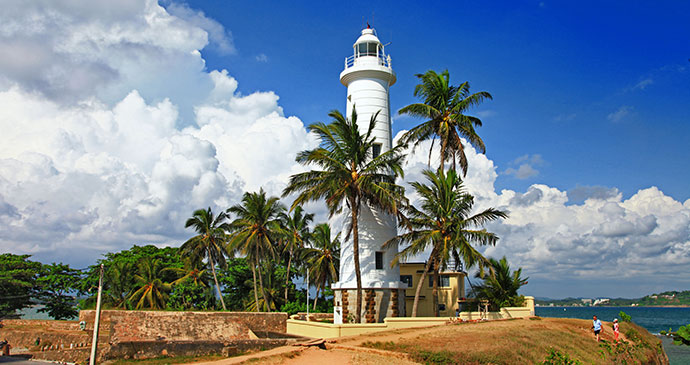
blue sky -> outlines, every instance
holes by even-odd
[[[495,98],[475,110],[483,112],[485,125],[479,131],[487,146],[487,153],[501,172],[515,165],[514,160],[525,155],[541,155],[544,162],[534,168],[540,173],[522,180],[510,175],[499,175],[496,187],[524,189],[536,181],[567,190],[580,186],[618,187],[626,197],[652,184],[681,201],[690,198],[690,164],[685,157],[686,144],[690,139],[690,50],[682,46],[690,37],[690,29],[685,25],[690,6],[683,2],[650,3],[521,1],[517,2],[459,2],[423,4],[416,2],[293,2],[189,1],[189,5],[218,20],[232,32],[237,52],[233,55],[219,55],[211,49],[204,53],[209,68],[229,68],[241,84],[240,90],[274,90],[279,95],[286,114],[298,116],[306,123],[324,119],[328,109],[343,109],[345,90],[337,81],[343,60],[366,20],[373,25],[392,58],[399,82],[391,89],[392,110],[416,101],[411,93],[417,81],[413,74],[448,68],[455,83],[469,81],[474,91],[488,90]],[[418,121],[403,116],[395,119],[394,131],[410,128]],[[257,61],[256,56],[266,54],[267,62]]]
[[[690,4],[683,2],[650,3],[521,1],[515,2],[305,2],[129,0],[93,0],[81,3],[68,0],[4,0],[0,22],[0,252],[28,254],[43,262],[61,261],[83,268],[105,253],[127,249],[134,244],[179,245],[194,234],[183,226],[194,210],[210,206],[217,212],[237,203],[244,192],[262,189],[279,196],[290,175],[303,170],[294,160],[295,153],[318,145],[305,126],[325,119],[331,109],[344,109],[346,90],[337,79],[360,31],[369,21],[392,57],[398,81],[391,89],[392,112],[414,102],[415,73],[448,69],[454,84],[469,80],[473,91],[488,91],[495,97],[470,112],[484,120],[479,132],[488,147],[485,156],[468,149],[469,171],[465,181],[479,208],[496,207],[510,212],[509,219],[486,226],[501,237],[498,245],[484,249],[486,256],[506,258],[530,278],[526,294],[551,297],[582,296],[634,297],[665,290],[690,289],[690,278],[685,273],[690,262],[690,168],[686,152],[690,134],[690,31],[687,25]],[[405,183],[421,179],[427,151],[409,154]],[[394,116],[393,132],[408,129],[420,121],[404,116]],[[306,207],[322,222],[328,218],[323,203]]]

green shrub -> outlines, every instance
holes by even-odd
[[[683,326],[680,327],[679,330],[672,334],[673,336],[673,343],[676,345],[685,345],[690,346],[690,323],[689,325]]]
[[[454,358],[455,356],[452,352],[446,351],[440,351],[438,352],[434,351],[430,351],[423,350],[413,353],[413,359],[417,361],[421,362],[425,364],[431,364],[446,365],[455,364],[456,362]]]
[[[549,353],[545,359],[541,364],[546,365],[579,365],[583,363],[576,359],[571,359],[569,355],[562,353],[558,350],[552,348],[549,349]]]
[[[631,322],[632,319],[631,316],[622,311],[620,311],[619,314],[620,317],[622,322]]]

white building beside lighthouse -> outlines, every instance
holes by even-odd
[[[391,149],[392,137],[389,89],[396,81],[396,76],[391,66],[391,58],[386,53],[374,30],[366,27],[354,44],[354,54],[345,60],[345,68],[340,75],[340,81],[347,89],[346,115],[349,119],[354,107],[358,115],[358,125],[361,133],[365,133],[372,116],[378,112],[374,134],[377,143],[372,154],[377,155]],[[396,218],[364,205],[361,210],[359,218],[359,253],[362,282],[362,320],[367,323],[382,322],[385,317],[405,316],[405,290],[407,284],[400,282],[400,271],[397,265],[391,268],[390,263],[398,251],[396,247],[382,248],[383,244],[397,234]],[[340,281],[331,285],[335,295],[334,323],[351,322],[356,312],[356,278],[354,260],[353,241],[351,237],[341,243]],[[335,233],[342,231],[341,240],[345,235],[350,220],[346,212],[331,221]]]

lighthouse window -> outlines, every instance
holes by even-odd
[[[359,44],[358,45],[358,52],[360,57],[363,56],[376,56],[377,54],[378,43],[361,43]]]
[[[373,144],[372,149],[372,158],[374,158],[378,157],[381,153],[381,144]]]
[[[383,252],[376,252],[375,255],[375,261],[376,269],[378,270],[382,270],[383,268]]]

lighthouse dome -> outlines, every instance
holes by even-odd
[[[356,40],[355,45],[362,43],[374,43],[379,44],[381,43],[377,37],[374,32],[374,29],[370,28],[366,28],[361,31],[361,36]]]

